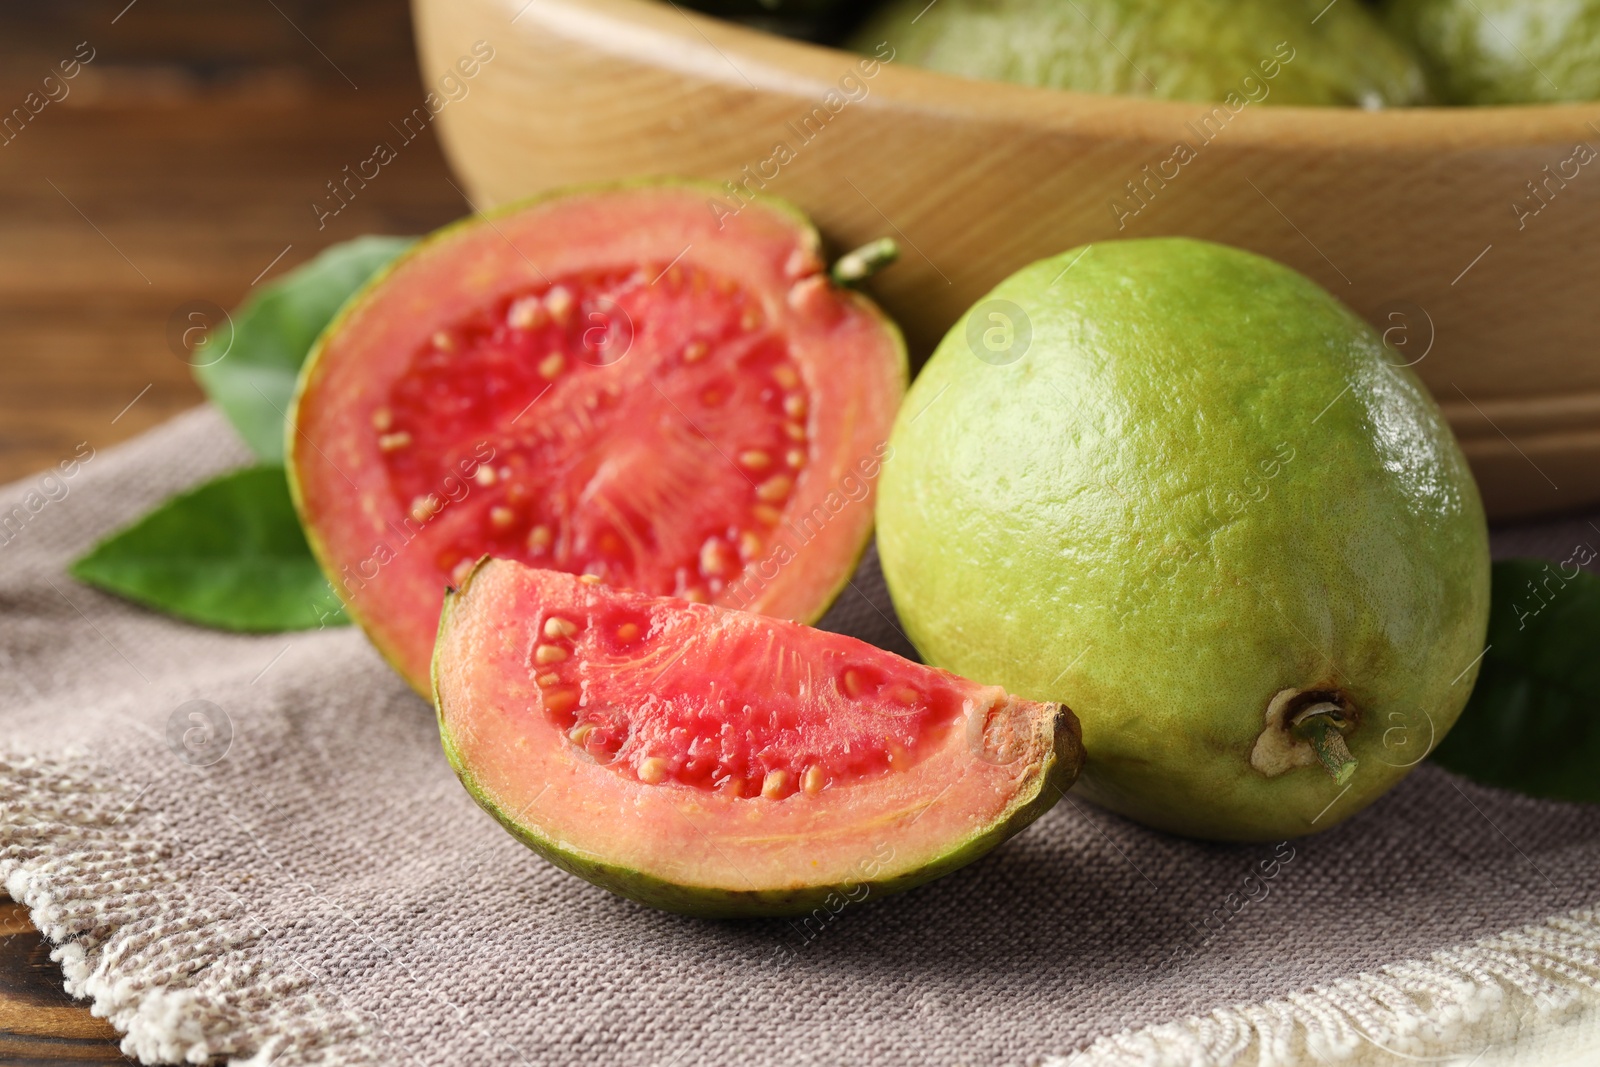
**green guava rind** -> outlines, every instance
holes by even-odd
[[[704,886],[679,885],[655,878],[646,873],[606,862],[603,858],[567,849],[519,823],[486,796],[455,754],[447,734],[442,734],[446,754],[464,786],[477,802],[519,841],[559,868],[618,895],[650,907],[700,918],[748,918],[801,916],[846,900],[860,902],[909,890],[968,865],[1028,826],[1057,801],[1064,791],[1054,760],[1032,796],[1005,820],[952,847],[950,851],[925,866],[891,877],[836,884],[808,885],[763,891],[736,890]]]
[[[468,216],[429,233],[372,275],[364,285],[354,292],[317,338],[300,369],[285,428],[285,465],[290,494],[313,554],[351,619],[355,620],[387,663],[424,698],[431,697],[427,681],[409,676],[398,650],[367,622],[355,601],[345,594],[338,567],[318,535],[316,517],[309,514],[295,458],[294,442],[299,431],[298,418],[302,403],[329,342],[375,290],[393,273],[460,231],[564,197],[643,187],[674,187],[702,191],[712,200],[726,192],[713,183],[694,179],[649,177],[565,187],[513,202],[489,212]],[[892,342],[900,393],[903,397],[910,375],[908,350],[898,325],[869,298],[854,290],[835,286],[835,292],[875,319]],[[820,252],[823,240],[808,216],[792,202],[764,194],[746,199],[792,219],[798,239],[809,250]],[[819,591],[816,608],[800,621],[810,624],[820,619],[848,586],[873,537],[869,530],[833,588]]]
[[[1052,807],[1074,783],[1084,759],[1076,719],[1068,707],[1058,707],[1054,743],[1038,774],[1014,799],[1004,815],[982,830],[954,843],[938,858],[915,869],[849,883],[805,884],[757,891],[677,884],[581,850],[565,848],[507,812],[477,782],[453,741],[446,719],[438,678],[440,662],[436,654],[431,671],[432,702],[435,708],[444,752],[455,773],[473,799],[519,841],[557,867],[620,896],[654,908],[700,918],[753,918],[807,915],[821,908],[837,911],[840,901],[862,902],[909,890],[969,864],[1021,831]],[[468,575],[459,589],[447,592],[440,619],[440,633],[447,627],[454,604],[488,558],[484,558]]]
[[[1063,700],[1079,714],[1087,756],[1079,793],[1160,829],[1216,840],[1273,840],[1328,828],[1371,802],[1418,762],[1456,719],[1471,689],[1488,621],[1489,557],[1482,504],[1462,453],[1427,391],[1367,324],[1310,280],[1265,258],[1207,242],[1169,238],[1096,244],[1030,265],[1002,283],[951,330],[914,384],[898,419],[879,486],[878,541],[885,577],[909,636],[928,662],[1034,700]],[[1359,707],[1360,723],[1348,740],[1359,767],[1345,792],[1316,764],[1268,777],[1250,763],[1270,699],[1282,689],[1341,688]],[[1020,359],[976,358],[989,330],[1004,327],[994,314],[1031,325],[1031,339]]]
[[[1324,0],[983,0],[891,0],[850,37],[850,48],[871,54],[883,41],[894,46],[896,62],[972,77],[1059,89],[1194,101],[1311,105],[1403,106],[1427,101],[1427,83],[1416,59],[1363,4],[1327,4]]]
[[[1483,105],[1600,100],[1600,0],[1576,0],[1559,3],[1530,3],[1525,0],[1395,0],[1387,9],[1388,22],[1420,58],[1436,95],[1450,104]]]

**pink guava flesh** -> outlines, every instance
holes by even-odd
[[[901,889],[963,864],[1018,830],[1054,802],[1075,777],[1081,759],[1076,720],[1062,705],[1029,702],[838,634],[751,613],[617,589],[567,574],[491,559],[469,572],[464,588],[447,603],[434,665],[436,701],[445,748],[471,793],[524,841],[557,863],[617,892],[676,910],[742,915],[791,908],[820,892],[863,883]]]
[[[413,685],[424,688],[442,591],[484,554],[600,578],[609,584],[805,620],[817,618],[845,582],[871,531],[873,488],[907,372],[899,334],[867,300],[828,282],[814,231],[794,213],[759,204],[719,221],[693,186],[646,185],[565,195],[447,229],[419,246],[351,302],[320,342],[303,375],[289,450],[291,480],[313,547],[350,611]]]

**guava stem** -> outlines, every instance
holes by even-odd
[[[847,287],[858,285],[897,260],[899,256],[898,246],[892,238],[882,237],[841,256],[833,265],[830,275],[836,285]]]
[[[1293,732],[1310,744],[1327,772],[1341,786],[1346,784],[1356,769],[1357,761],[1348,750],[1342,730],[1351,724],[1339,706],[1330,702],[1318,704],[1299,713],[1292,722]]]

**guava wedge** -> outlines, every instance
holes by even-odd
[[[515,836],[558,866],[620,895],[673,912],[725,917],[796,914],[904,890],[964,865],[1010,837],[1051,806],[1075,778],[1082,759],[1077,720],[1066,706],[1025,701],[844,636],[747,612],[615,589],[590,578],[487,559],[445,601],[433,665],[435,699],[444,751],[471,795]]]
[[[907,633],[927,662],[1002,685],[1027,699],[1067,701],[1081,719],[1088,759],[1077,794],[1156,827],[1204,839],[1273,841],[1327,829],[1372,803],[1426,756],[1461,714],[1482,660],[1489,607],[1489,544],[1483,508],[1467,462],[1437,405],[1399,352],[1329,292],[1287,267],[1239,249],[1180,237],[1096,243],[1032,264],[1001,283],[947,334],[911,389],[880,486],[878,546],[887,583]]]
[[[658,181],[557,194],[454,225],[426,239],[353,297],[318,341],[301,374],[287,447],[290,485],[313,549],[352,616],[411,685],[424,693],[443,590],[486,554],[599,577],[611,584],[810,621],[822,614],[851,573],[871,533],[875,477],[908,373],[900,332],[866,297],[835,285],[824,267],[817,233],[800,213],[778,202],[754,202],[735,214],[712,212],[708,186]]]

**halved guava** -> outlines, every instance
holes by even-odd
[[[650,183],[563,193],[451,226],[421,243],[355,296],[319,340],[302,373],[287,448],[290,481],[311,545],[352,615],[411,685],[424,692],[443,590],[484,554],[601,578],[611,584],[810,621],[822,614],[851,573],[871,533],[874,484],[908,373],[902,336],[867,298],[832,284],[821,257],[818,234],[798,211],[761,201],[733,215],[712,211],[708,188],[682,183]]]
[[[756,614],[616,589],[589,578],[487,559],[446,599],[432,671],[443,748],[466,787],[512,834],[562,868],[623,896],[672,911],[715,916],[796,914],[910,888],[971,861],[1026,826],[1071,787],[1082,761],[1077,720],[1065,705],[1028,702],[847,637]]]

